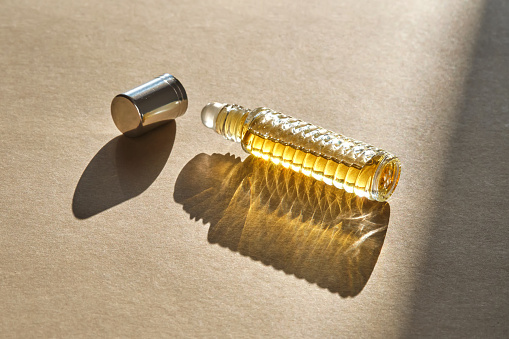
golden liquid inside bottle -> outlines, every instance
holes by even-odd
[[[358,141],[266,108],[258,108],[251,111],[240,106],[215,103],[210,103],[202,111],[202,120],[205,126],[213,129],[227,139],[241,143],[245,151],[259,157],[295,171],[346,191],[371,200],[386,201],[391,195],[398,183],[401,166],[398,158],[387,152],[362,142]]]
[[[315,155],[295,148],[289,145],[285,145],[257,135],[248,130],[241,141],[246,151],[256,156],[301,173],[307,176],[311,176],[315,179],[357,195],[368,197],[375,174],[381,163],[383,158],[379,156],[374,158],[361,168],[346,165],[324,157]],[[385,196],[390,188],[397,183],[399,176],[397,165],[394,159],[384,165],[381,170],[380,177],[376,190],[381,196]]]

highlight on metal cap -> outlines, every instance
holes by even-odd
[[[115,96],[111,104],[111,112],[113,120],[118,129],[125,135],[129,137],[137,137],[161,125],[182,115],[186,112],[188,105],[187,95],[183,86],[175,77],[169,74],[164,74],[150,81],[119,95]]]

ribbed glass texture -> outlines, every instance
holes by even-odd
[[[401,167],[399,159],[390,153],[360,141],[355,140],[303,121],[266,108],[260,108],[249,110],[237,105],[225,105],[218,114],[215,126],[216,132],[233,141],[241,142],[243,149],[249,153],[316,179],[371,200],[385,201],[390,197],[398,183]]]

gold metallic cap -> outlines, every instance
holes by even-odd
[[[176,78],[169,74],[164,74],[148,82],[126,92],[115,96],[111,104],[111,112],[113,120],[118,129],[125,135],[129,137],[137,137],[147,132],[152,129],[178,117],[185,113],[188,105],[187,95],[183,86]]]

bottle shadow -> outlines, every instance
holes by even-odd
[[[94,156],[84,171],[75,190],[72,203],[72,210],[75,217],[79,219],[86,219],[141,194],[154,182],[164,167],[173,147],[176,131],[175,121],[171,122],[137,138],[129,138],[122,135],[111,140]]]
[[[250,156],[244,162],[232,155],[212,154],[199,154],[186,164],[176,180],[174,198],[194,220],[202,220],[204,224],[209,223],[208,240],[277,269],[306,280],[343,297],[353,297],[360,293],[370,278],[384,242],[390,214],[390,204],[369,201],[288,169],[283,169],[269,162]]]

